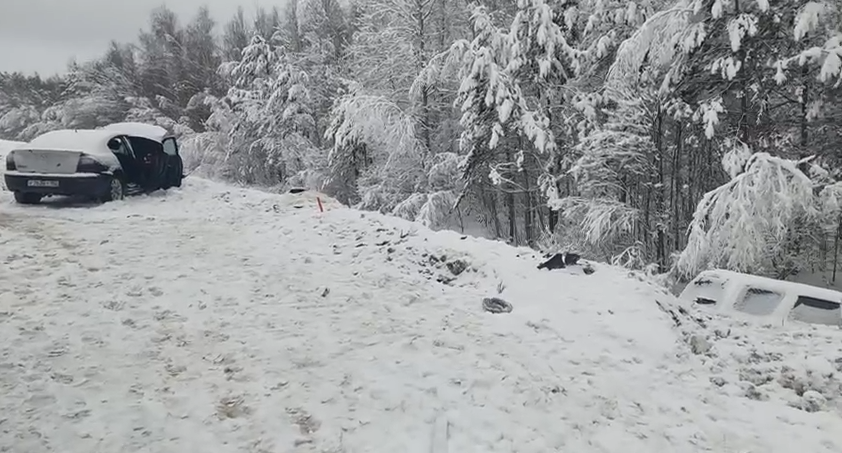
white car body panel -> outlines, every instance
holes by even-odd
[[[15,151],[14,155],[14,159],[17,171],[21,173],[36,173],[41,174],[48,173],[66,175],[75,173],[80,157],[82,153],[78,151],[68,151],[36,150],[24,149]]]
[[[80,173],[75,173],[70,174],[58,173],[40,173],[36,174],[40,177],[45,178],[55,177],[58,178],[96,178],[100,176],[99,174],[95,173]],[[30,176],[33,174],[31,172],[29,173],[17,171],[7,171],[3,173],[10,176]]]
[[[783,325],[792,321],[791,316],[800,296],[837,304],[842,308],[842,293],[833,290],[797,283],[723,270],[711,270],[703,272],[688,284],[679,296],[680,301],[697,304],[705,309],[750,322],[775,325]],[[741,305],[750,291],[768,291],[775,294],[753,293],[754,300],[751,305]],[[810,313],[798,313],[796,321],[808,322]],[[842,325],[842,309],[839,309],[839,320],[834,320],[837,325]],[[768,302],[765,306],[764,296]]]
[[[22,145],[13,150],[13,156],[17,171],[23,173],[52,174],[68,175],[76,172],[77,165],[80,157],[83,153],[95,159],[113,171],[121,168],[119,161],[107,145],[110,140],[121,135],[119,132],[98,130],[58,130],[41,135],[30,142]]]

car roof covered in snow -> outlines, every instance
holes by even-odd
[[[155,125],[133,122],[126,122],[122,123],[115,123],[104,127],[103,130],[114,131],[127,136],[144,138],[161,143],[166,138],[170,135],[167,130],[159,126]]]
[[[18,147],[18,149],[33,150],[56,151],[77,151],[92,154],[112,154],[107,145],[112,138],[122,135],[120,132],[104,130],[56,130],[41,135],[29,142]]]
[[[719,280],[732,280],[738,284],[762,286],[768,289],[777,291],[794,293],[798,295],[823,299],[842,303],[842,293],[834,290],[796,282],[774,279],[766,277],[719,269],[703,271],[694,281],[709,278]]]

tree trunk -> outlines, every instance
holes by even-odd
[[[502,237],[502,228],[499,216],[498,205],[498,198],[496,193],[491,193],[491,207],[494,225],[495,231],[495,239],[498,239]]]
[[[808,71],[808,66],[804,65],[802,68],[802,75],[803,83],[801,101],[800,135],[801,157],[808,157],[809,153],[808,147],[808,126],[807,117],[808,113],[807,108],[808,107],[809,83],[810,78]]]
[[[526,163],[524,163],[523,170],[523,174],[525,193],[524,226],[525,241],[530,248],[534,243],[533,218],[534,213],[532,199],[531,187]]]
[[[664,164],[664,146],[663,133],[664,129],[663,118],[663,112],[659,109],[657,113],[656,146],[656,156],[658,168],[658,186],[655,192],[656,199],[655,206],[656,211],[655,217],[657,232],[657,263],[662,273],[666,268],[665,232],[662,220],[665,213],[665,180],[664,175],[665,171]]]
[[[682,222],[680,196],[682,192],[682,181],[680,172],[682,147],[682,123],[677,121],[676,125],[674,157],[672,169],[673,179],[672,187],[673,227],[673,250],[678,250],[681,248],[680,235],[680,225]]]
[[[509,189],[506,194],[506,202],[508,210],[509,230],[509,242],[513,245],[517,245],[516,210],[514,192],[516,188],[509,184]],[[513,162],[511,150],[507,149],[506,154],[507,162]]]
[[[837,271],[838,255],[839,250],[839,246],[840,230],[842,230],[842,215],[840,215],[837,226],[836,234],[834,242],[834,250],[833,267],[832,278],[831,283],[835,283]]]
[[[508,209],[509,225],[509,242],[513,245],[517,245],[516,211],[514,194],[511,191],[506,194],[506,201]]]
[[[740,88],[740,111],[739,128],[741,140],[751,148],[749,125],[748,97],[749,79],[749,72],[746,66],[746,52],[747,44],[743,42],[737,54],[740,62],[739,78]],[[741,14],[741,9],[740,0],[734,0],[735,11],[737,15]],[[743,39],[750,39],[746,35]]]
[[[558,222],[558,218],[559,216],[557,210],[550,209],[548,215],[548,229],[550,233],[554,235]]]

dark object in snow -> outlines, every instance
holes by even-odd
[[[297,194],[305,192],[307,190],[304,188],[293,188],[289,189],[288,193],[293,194]]]
[[[497,314],[502,313],[510,313],[513,309],[512,305],[504,300],[499,298],[493,297],[491,298],[484,298],[482,302],[483,309],[488,312]]]
[[[453,275],[457,276],[466,270],[468,265],[465,261],[456,259],[458,260],[447,262],[446,265],[449,270]]]
[[[546,261],[538,266],[538,269],[545,269],[551,270],[564,268],[568,266],[577,264],[580,257],[580,255],[573,253],[565,253],[558,253],[554,254]]]
[[[455,280],[455,279],[456,278],[441,274],[437,276],[436,281],[440,283],[449,285],[451,283]]]
[[[590,275],[594,273],[595,271],[591,264],[587,263],[583,268],[583,272],[587,275]]]

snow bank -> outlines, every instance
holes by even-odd
[[[682,328],[688,343],[698,345],[703,366],[710,372],[710,381],[719,387],[723,393],[756,400],[773,402],[777,405],[786,405],[810,412],[823,411],[834,413],[836,417],[842,417],[842,331],[837,327],[814,325],[796,325],[765,327],[719,315],[698,312],[686,318]]]
[[[692,315],[679,312],[673,296],[622,270],[596,263],[594,275],[584,275],[578,268],[539,272],[534,252],[447,232],[434,233],[409,221],[348,209],[328,200],[321,214],[310,195],[273,195],[188,177],[184,188],[94,207],[4,206],[0,224],[0,335],[0,413],[7,414],[0,430],[0,450],[46,452],[59,445],[67,452],[121,451],[192,452],[278,451],[291,452],[590,452],[809,451],[815,453],[842,451],[842,419],[827,395],[837,341],[828,330],[779,335],[733,325],[731,336],[712,338],[721,327],[712,321],[702,328]],[[806,387],[799,409],[783,396],[790,384],[754,385],[766,398],[744,389],[738,371],[757,364],[751,353],[779,352],[797,381]],[[482,311],[482,298],[499,296],[514,305],[511,314],[493,314]],[[798,365],[800,357],[818,357]]]

